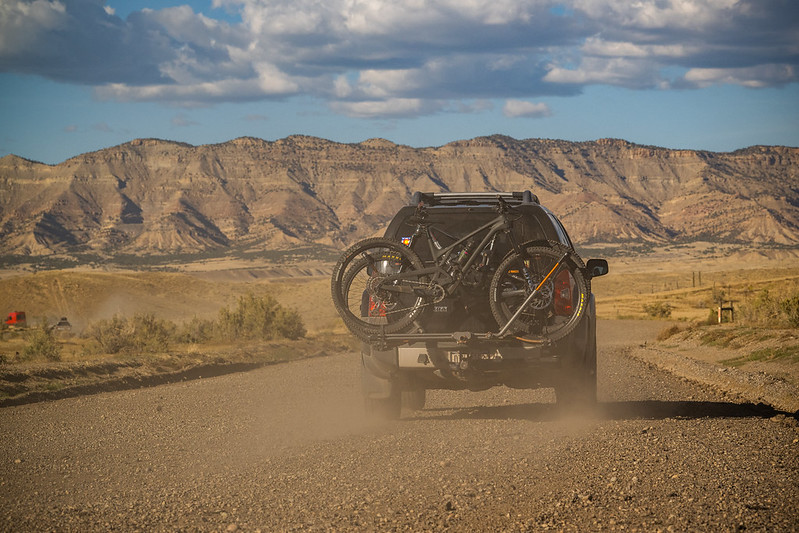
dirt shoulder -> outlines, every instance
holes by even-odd
[[[799,353],[799,333],[795,330],[762,330],[724,325],[679,330],[664,340],[655,341],[658,332],[680,325],[666,322],[633,320],[601,320],[598,325],[599,342],[612,345],[625,345],[625,352],[632,357],[681,377],[712,386],[755,403],[764,403],[787,412],[799,411],[799,357],[791,354]],[[351,337],[345,334],[326,337],[322,343],[317,337],[294,341],[259,343],[227,349],[198,349],[190,353],[175,353],[156,356],[132,356],[91,361],[10,364],[0,365],[0,407],[38,402],[110,391],[138,388],[240,372],[286,361],[325,356],[355,350]]]
[[[707,326],[678,331],[666,339],[642,344],[635,347],[629,352],[631,356],[679,376],[715,387],[755,403],[764,403],[788,412],[799,412],[799,330],[763,330],[723,325],[719,326]]]
[[[344,335],[328,338],[321,342],[317,337],[295,341],[275,341],[256,343],[225,349],[194,350],[190,353],[171,353],[167,354],[114,357],[98,360],[58,362],[37,362],[0,365],[0,407],[18,405],[112,391],[125,390],[211,377],[249,370],[283,362],[324,356],[353,351],[352,342]]]

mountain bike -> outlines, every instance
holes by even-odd
[[[350,331],[363,340],[371,342],[388,334],[407,333],[420,329],[415,321],[423,311],[468,286],[476,270],[493,272],[488,293],[489,307],[499,327],[498,331],[480,333],[485,338],[515,338],[532,342],[555,341],[569,334],[579,323],[589,302],[590,284],[584,264],[573,250],[558,243],[516,243],[513,232],[514,223],[523,216],[499,196],[495,218],[447,246],[441,245],[436,226],[428,221],[424,205],[420,203],[409,221],[416,228],[409,242],[404,243],[385,238],[370,238],[358,242],[345,251],[333,269],[331,291],[335,307]],[[497,238],[506,238],[511,249],[498,265],[491,264],[491,251]],[[429,249],[432,260],[425,263],[413,249],[419,243]]]

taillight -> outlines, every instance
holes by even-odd
[[[568,270],[563,270],[556,276],[554,284],[554,311],[556,315],[565,316],[570,316],[573,311],[571,277]]]

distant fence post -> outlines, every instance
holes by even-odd
[[[728,307],[723,304],[718,307],[718,322],[720,325],[723,321],[724,313],[729,313],[729,322],[734,322],[734,308],[733,301],[730,301]]]

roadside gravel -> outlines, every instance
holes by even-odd
[[[564,418],[555,408],[551,390],[523,391],[498,388],[480,393],[431,391],[427,408],[398,422],[374,423],[363,418],[358,390],[357,359],[352,355],[338,355],[277,365],[248,372],[175,384],[0,409],[0,528],[6,531],[198,531],[534,531],[551,530],[580,531],[797,531],[799,525],[799,428],[792,414],[750,402],[710,386],[665,373],[630,356],[636,347],[652,340],[659,329],[645,323],[602,322],[599,331],[599,407],[596,413]]]
[[[773,360],[749,362],[734,367],[726,362],[733,359],[746,360],[748,355],[758,349],[766,348],[786,348],[797,345],[799,333],[795,330],[784,330],[781,335],[773,333],[762,336],[767,339],[760,342],[747,342],[746,335],[733,328],[721,326],[712,326],[697,330],[684,331],[661,342],[645,342],[641,344],[630,346],[629,355],[663,370],[727,392],[747,401],[767,404],[776,408],[793,413],[799,412],[799,364],[786,358]],[[735,335],[740,339],[736,347],[719,347],[700,342],[701,335],[711,333]],[[752,329],[747,336],[752,337]]]

